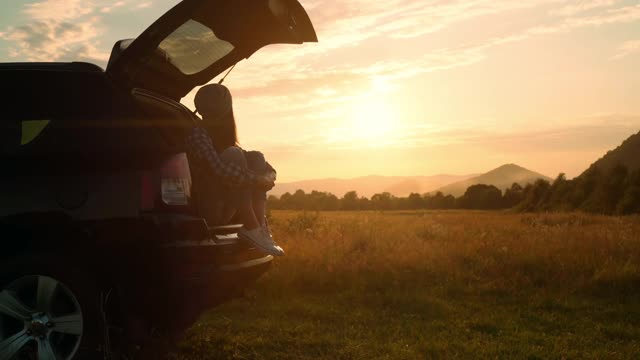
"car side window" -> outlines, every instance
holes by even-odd
[[[51,120],[28,120],[26,121],[21,121],[21,133],[20,144],[21,146],[26,145],[30,143],[38,137],[42,132],[49,124]]]

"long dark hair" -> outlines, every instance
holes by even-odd
[[[214,147],[218,153],[220,153],[229,147],[239,145],[235,120],[233,109],[224,118],[216,121],[215,125],[207,124],[206,128],[212,140]]]

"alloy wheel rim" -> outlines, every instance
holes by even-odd
[[[71,290],[59,281],[49,276],[37,275],[31,275],[18,278],[10,283],[0,291],[0,359],[28,359],[49,360],[71,359],[76,353],[81,342],[83,331],[83,317],[79,302]]]

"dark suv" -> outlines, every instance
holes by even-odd
[[[312,24],[298,0],[185,0],[168,12],[135,39],[116,42],[106,70],[90,63],[0,63],[3,90],[0,134],[0,359],[131,358],[131,348],[150,346],[158,336],[179,333],[194,322],[200,312],[233,297],[266,270],[272,259],[238,240],[236,231],[240,225],[209,226],[199,213],[199,203],[212,200],[199,197],[199,179],[192,180],[183,141],[184,135],[198,119],[178,101],[196,86],[206,82],[267,44],[317,42]]]

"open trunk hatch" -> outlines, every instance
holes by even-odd
[[[297,0],[184,0],[161,17],[134,40],[121,40],[115,44],[107,68],[107,73],[117,82],[130,88],[141,88],[153,91],[173,99],[178,100],[196,86],[204,84],[229,67],[267,45],[279,43],[298,44],[317,41],[314,28],[306,12]]]

